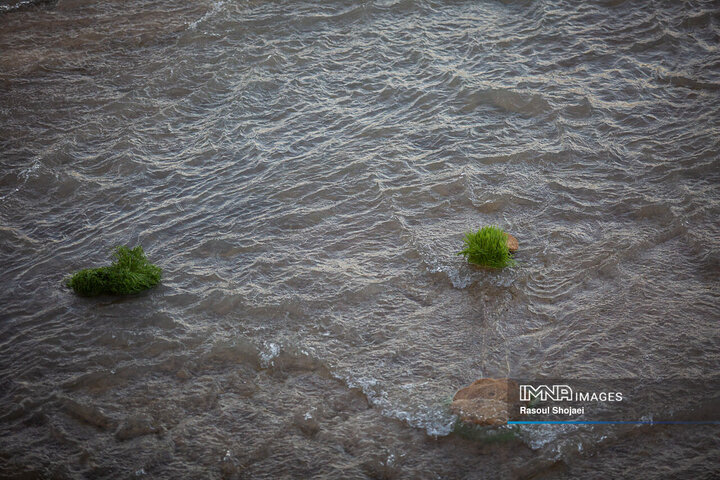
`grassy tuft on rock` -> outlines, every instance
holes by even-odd
[[[162,270],[148,261],[141,246],[131,249],[125,246],[117,246],[113,254],[114,260],[113,265],[81,270],[71,276],[65,283],[78,294],[84,296],[95,296],[103,294],[120,295],[135,294],[155,286],[160,282]]]
[[[492,268],[502,268],[515,265],[515,262],[510,253],[507,244],[507,235],[503,230],[496,226],[485,226],[475,233],[471,232],[466,232],[464,239],[464,249],[457,254],[463,255],[469,263]]]

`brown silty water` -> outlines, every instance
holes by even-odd
[[[714,2],[441,2],[412,0],[328,3],[233,1],[168,2],[61,1],[46,3],[0,2],[0,478],[593,478],[711,478],[718,474],[718,425],[670,426],[599,425],[521,426],[509,442],[463,436],[448,405],[455,391],[478,378],[719,378],[720,139],[720,13]],[[111,247],[140,244],[164,273],[161,286],[134,297],[81,299],[62,285],[67,273],[106,262]],[[473,269],[458,255],[464,231],[499,224],[518,238],[517,266],[500,271]],[[689,407],[661,404],[656,415],[685,419]]]

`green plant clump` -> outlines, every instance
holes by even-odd
[[[464,249],[457,254],[463,255],[469,263],[495,268],[502,268],[515,265],[515,262],[510,253],[507,244],[507,236],[503,230],[496,226],[485,226],[475,233],[471,232],[466,233],[464,239]]]
[[[95,296],[103,294],[122,295],[135,294],[155,286],[160,282],[162,270],[148,261],[141,246],[131,249],[125,246],[117,246],[113,254],[115,262],[109,266],[81,270],[72,275],[65,283],[78,294],[84,296]]]
[[[453,426],[453,433],[465,439],[479,442],[487,444],[499,444],[520,441],[520,428],[516,425],[510,426],[492,427],[469,424],[457,419]]]

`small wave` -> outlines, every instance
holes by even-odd
[[[428,435],[436,437],[449,435],[452,431],[457,417],[449,412],[447,408],[440,402],[433,406],[421,405],[416,407],[396,405],[394,400],[390,399],[388,392],[382,388],[379,381],[372,377],[365,377],[343,376],[335,376],[349,387],[361,390],[372,406],[379,409],[384,416],[402,421],[411,426],[425,431]]]
[[[469,113],[484,105],[496,107],[505,112],[530,116],[534,116],[551,111],[551,105],[540,94],[527,92],[521,92],[505,88],[492,88],[484,90],[472,91],[466,88],[460,91],[456,97],[456,101],[460,104],[459,111],[462,113]]]
[[[702,80],[690,77],[684,74],[670,72],[661,70],[658,74],[658,79],[660,82],[670,84],[677,87],[681,87],[693,90],[716,92],[716,91],[720,90],[720,83]]]
[[[412,244],[422,260],[425,264],[428,272],[445,274],[452,284],[454,288],[463,289],[471,285],[474,281],[473,276],[469,273],[462,273],[462,262],[457,258],[448,253],[447,257],[443,256],[443,248],[439,248],[427,245],[419,241],[414,234],[411,240]]]
[[[474,280],[471,275],[463,275],[459,269],[450,265],[444,265],[437,261],[431,261],[428,267],[428,271],[432,273],[444,273],[452,283],[453,287],[459,289],[463,289],[472,284]]]
[[[188,24],[188,30],[196,30],[197,26],[204,22],[212,17],[217,15],[225,4],[225,0],[220,0],[212,3],[211,8],[203,16],[192,22]]]
[[[564,111],[569,117],[578,118],[586,118],[591,116],[593,112],[593,108],[590,100],[586,97],[582,97],[578,103],[565,107]]]
[[[9,2],[0,4],[0,14],[7,12],[11,12],[25,9],[30,8],[37,6],[44,5],[51,5],[57,3],[58,0],[20,0],[14,1],[10,0]]]
[[[36,173],[40,168],[42,164],[38,156],[32,162],[30,166],[26,168],[21,170],[18,175],[18,179],[19,181],[17,185],[14,189],[2,196],[0,196],[0,201],[3,201],[10,196],[20,192],[27,183]]]

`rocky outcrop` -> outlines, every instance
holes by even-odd
[[[453,413],[459,416],[461,421],[481,425],[504,425],[509,420],[513,405],[518,404],[519,394],[519,388],[517,383],[508,379],[499,379],[487,378],[478,380],[468,386],[461,389],[455,394],[450,408]]]

